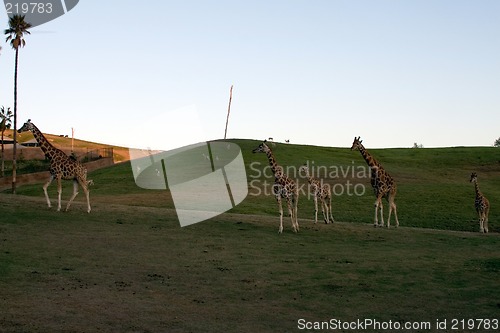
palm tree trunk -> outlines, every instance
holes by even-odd
[[[14,115],[13,113],[14,119],[14,132],[13,136],[14,144],[13,149],[12,172],[12,193],[16,195],[16,172],[17,164],[16,166],[17,154],[17,82],[18,60],[18,48],[16,48],[15,58],[15,62],[14,85]]]
[[[4,161],[4,132],[6,131],[2,131],[1,135],[2,135],[1,152],[1,176],[2,178],[5,177],[5,171],[4,166],[5,168]]]

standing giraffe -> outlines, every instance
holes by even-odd
[[[390,227],[390,220],[393,209],[396,221],[396,227],[400,226],[398,221],[396,205],[394,201],[397,189],[395,181],[393,179],[374,158],[370,155],[362,144],[360,137],[355,137],[352,145],[351,150],[358,149],[371,170],[371,184],[376,197],[375,206],[375,212],[374,225],[375,227],[379,226],[378,221],[378,210],[380,207],[380,215],[382,222],[380,226],[384,227],[383,208],[382,198],[385,197],[389,204],[389,213],[387,223],[387,227]]]
[[[331,221],[333,224],[334,220],[332,213],[331,202],[332,198],[330,185],[319,180],[310,175],[308,166],[306,164],[299,167],[299,172],[303,173],[306,177],[313,190],[315,210],[315,223],[317,223],[318,209],[318,198],[321,202],[321,206],[324,219],[325,223],[327,224]]]
[[[490,206],[488,199],[483,195],[479,188],[477,180],[477,175],[474,171],[471,175],[470,182],[474,183],[475,187],[476,196],[475,201],[475,207],[479,217],[480,232],[488,233],[488,218]]]
[[[286,200],[289,213],[291,220],[293,231],[298,233],[299,229],[299,225],[297,217],[298,207],[298,197],[299,193],[298,188],[294,181],[285,174],[282,167],[277,163],[271,149],[267,145],[265,141],[252,151],[254,153],[266,153],[272,171],[275,177],[275,181],[273,185],[273,191],[279,207],[280,219],[279,233],[282,233],[283,229],[283,218],[282,197]]]
[[[18,131],[19,133],[27,131],[31,131],[45,155],[50,161],[50,177],[43,187],[44,192],[49,209],[51,206],[50,200],[48,196],[47,189],[54,179],[57,179],[58,185],[58,206],[57,211],[60,211],[61,207],[61,196],[62,192],[61,179],[69,180],[73,180],[73,193],[66,207],[66,211],[68,210],[72,202],[78,193],[78,185],[81,186],[86,196],[87,204],[87,211],[89,214],[91,210],[88,186],[93,183],[91,180],[87,181],[87,170],[83,165],[67,155],[62,151],[51,145],[38,128],[29,119]]]

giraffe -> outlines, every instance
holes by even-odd
[[[397,210],[395,202],[395,198],[397,190],[396,184],[393,179],[374,158],[370,155],[362,144],[360,137],[355,137],[351,149],[352,150],[358,149],[371,170],[371,184],[376,197],[375,206],[375,210],[374,225],[375,227],[379,226],[378,219],[378,209],[380,209],[380,217],[382,221],[380,226],[384,227],[383,208],[382,198],[386,198],[389,204],[389,213],[387,223],[387,227],[390,227],[390,220],[392,211],[394,211],[396,222],[396,227],[398,227],[399,223],[397,215]]]
[[[470,182],[474,183],[476,196],[475,201],[475,207],[479,217],[480,232],[488,233],[488,218],[490,206],[488,199],[483,195],[479,188],[477,180],[478,177],[476,171],[471,174]]]
[[[51,203],[47,193],[47,189],[54,179],[57,179],[58,187],[58,206],[57,211],[60,211],[61,207],[61,196],[62,192],[61,179],[69,180],[73,180],[73,193],[66,207],[67,212],[72,202],[78,194],[78,185],[80,185],[85,193],[87,204],[87,211],[89,214],[91,210],[88,186],[94,183],[90,180],[87,181],[87,170],[81,163],[77,162],[74,158],[70,157],[60,150],[51,145],[39,129],[29,120],[18,130],[19,133],[27,131],[31,131],[45,155],[50,161],[50,179],[44,184],[43,188],[46,200],[49,208],[51,207]]]
[[[321,202],[321,206],[324,219],[325,223],[327,224],[331,221],[333,224],[334,220],[332,213],[331,202],[332,198],[330,185],[319,180],[310,175],[308,166],[305,164],[299,168],[299,172],[304,174],[308,180],[309,184],[312,186],[314,198],[315,212],[315,223],[317,223],[318,209],[318,198]]]
[[[278,165],[272,151],[266,143],[268,141],[265,141],[252,151],[254,153],[264,153],[266,154],[272,171],[275,177],[275,180],[273,186],[273,191],[279,207],[280,219],[279,233],[283,233],[283,218],[282,197],[286,200],[289,213],[291,220],[293,231],[298,233],[299,229],[299,225],[297,217],[298,207],[298,198],[299,192],[298,187],[294,181],[285,174],[282,166]]]

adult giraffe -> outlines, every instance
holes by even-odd
[[[293,231],[298,233],[299,229],[299,225],[297,215],[298,198],[299,194],[298,187],[295,182],[284,173],[283,167],[278,164],[271,149],[267,145],[265,141],[252,151],[254,153],[265,153],[268,159],[272,171],[275,177],[275,181],[273,185],[273,194],[274,194],[279,206],[280,220],[280,224],[278,232],[282,234],[283,228],[283,218],[282,197],[286,200],[289,213],[291,220]]]
[[[54,179],[57,179],[58,185],[58,206],[57,211],[60,211],[61,207],[61,198],[62,190],[61,179],[69,180],[73,180],[73,193],[66,207],[66,211],[68,210],[72,202],[78,194],[78,185],[81,186],[85,194],[87,202],[87,212],[90,213],[91,209],[89,195],[88,185],[93,183],[91,180],[87,181],[87,169],[80,163],[52,145],[48,141],[39,129],[29,120],[18,130],[19,133],[27,131],[31,131],[45,155],[50,161],[50,177],[43,187],[44,192],[48,206],[51,207],[51,203],[47,191],[47,189]]]
[[[480,228],[480,232],[488,233],[488,219],[490,204],[488,200],[480,190],[478,183],[478,177],[476,171],[471,174],[470,182],[474,184],[475,188],[476,197],[475,198],[475,206],[479,219]]]
[[[375,206],[375,212],[374,225],[375,227],[379,226],[378,219],[378,211],[380,208],[380,217],[382,221],[380,226],[384,227],[383,208],[382,198],[386,198],[389,204],[389,213],[387,223],[387,227],[390,227],[390,220],[392,211],[394,211],[396,222],[396,227],[398,227],[399,223],[397,215],[397,210],[395,202],[395,198],[397,190],[396,184],[394,180],[372,156],[368,152],[362,144],[360,137],[355,137],[352,145],[351,150],[359,150],[362,156],[370,168],[371,170],[371,184],[376,197]]]

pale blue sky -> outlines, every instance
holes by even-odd
[[[244,1],[146,1],[119,0],[101,1],[83,0],[68,14],[33,29],[20,53],[19,84],[19,126],[29,117],[44,132],[69,135],[73,126],[77,138],[140,148],[168,149],[202,140],[223,138],[230,85],[234,84],[232,111],[227,137],[262,139],[272,137],[277,141],[330,146],[350,146],[354,136],[362,136],[367,147],[410,147],[416,141],[426,147],[491,145],[500,135],[500,1],[421,0],[381,1],[290,0]],[[0,105],[12,106],[14,54],[9,45],[3,43],[0,58]],[[4,11],[0,18],[5,30],[7,17]]]

